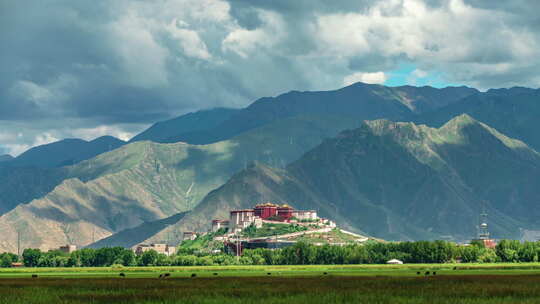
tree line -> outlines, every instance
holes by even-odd
[[[58,250],[43,252],[38,249],[25,249],[21,258],[11,253],[0,253],[0,267],[10,267],[13,262],[21,262],[27,267],[98,267],[119,265],[126,266],[200,266],[223,265],[297,265],[320,264],[383,264],[392,259],[397,259],[407,263],[446,263],[453,262],[476,263],[513,262],[538,262],[540,257],[540,242],[521,242],[513,240],[501,240],[494,249],[487,248],[480,242],[474,242],[467,246],[458,245],[454,243],[443,241],[391,242],[387,243],[373,242],[343,246],[335,246],[331,245],[317,246],[301,242],[289,247],[274,250],[261,248],[257,249],[245,250],[240,258],[227,254],[209,254],[181,248],[177,254],[170,256],[160,254],[153,250],[147,251],[140,255],[136,255],[132,250],[120,247],[93,249],[81,249],[68,254]]]

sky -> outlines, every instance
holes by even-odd
[[[518,86],[540,88],[540,0],[495,1],[491,0],[344,0],[338,1],[316,0],[105,0],[82,1],[64,0],[34,0],[18,1],[0,0],[0,153],[20,154],[30,147],[75,137],[89,140],[106,134],[126,140],[152,123],[201,109],[216,107],[244,107],[260,97],[277,95],[292,90],[325,90],[336,89],[359,81],[394,86],[403,85],[432,86],[465,85],[482,89]]]

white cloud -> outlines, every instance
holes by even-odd
[[[379,72],[367,73],[357,72],[352,74],[345,77],[343,81],[343,85],[347,86],[353,84],[357,82],[360,82],[372,84],[383,84],[387,79],[387,78],[384,72]]]
[[[120,61],[121,68],[121,74],[118,76],[119,82],[143,88],[153,88],[166,86],[168,83],[168,75],[166,67],[166,61],[169,54],[169,50],[158,43],[150,29],[152,24],[140,16],[135,11],[131,11],[130,13],[111,23],[108,27],[111,35],[110,40],[110,44]]]
[[[132,138],[136,134],[133,132],[128,132],[123,130],[120,126],[108,125],[101,125],[96,127],[90,128],[80,128],[72,130],[70,134],[74,137],[80,138],[89,141],[95,139],[99,137],[108,135],[116,137],[122,140],[127,141]]]
[[[57,141],[66,138],[79,138],[90,141],[102,136],[110,135],[126,141],[149,126],[145,124],[115,125],[101,125],[89,127],[70,127],[70,125],[79,125],[92,124],[92,121],[72,121],[68,120],[64,121],[49,122],[37,121],[30,127],[22,123],[4,122],[2,124],[3,129],[0,133],[0,152],[10,154],[16,156],[33,147]]]
[[[38,134],[49,133],[53,138],[78,137],[90,139],[107,133],[126,138],[143,125],[184,113],[188,110],[220,106],[244,106],[262,96],[276,95],[289,90],[330,90],[356,81],[383,83],[402,62],[418,67],[405,81],[427,83],[435,75],[439,81],[485,88],[517,85],[539,87],[540,80],[540,27],[536,13],[540,6],[536,1],[449,0],[445,1],[411,0],[347,1],[260,1],[189,0],[131,1],[125,0],[92,2],[60,0],[45,5],[29,0],[37,5],[7,4],[4,22],[7,27],[4,44],[9,46],[0,57],[0,116],[3,132],[24,133],[16,139],[0,140],[0,145],[11,145],[13,151],[20,151],[22,146],[32,147]],[[10,126],[5,121],[20,122]]]
[[[412,73],[413,76],[417,78],[424,78],[428,76],[428,72],[424,71],[420,69],[415,69]]]
[[[224,52],[231,51],[245,58],[247,58],[251,53],[269,48],[275,46],[283,37],[286,31],[284,22],[279,14],[262,10],[258,10],[258,17],[263,21],[263,26],[252,30],[248,30],[240,27],[238,27],[229,33],[222,43],[222,48]]]
[[[4,148],[7,152],[9,154],[15,157],[21,154],[31,148],[37,146],[51,143],[59,140],[59,138],[54,137],[51,133],[45,132],[46,133],[39,134],[33,138],[32,144],[19,143],[13,139],[7,139],[8,143],[3,143],[6,139],[0,135],[0,142]]]
[[[19,98],[33,102],[36,105],[42,107],[47,107],[58,106],[63,102],[64,102],[70,99],[69,91],[77,86],[77,81],[74,76],[66,74],[62,74],[59,76],[48,80],[48,82],[44,84],[38,84],[29,80],[17,80],[11,89],[11,94]]]
[[[46,132],[36,136],[34,141],[33,146],[36,146],[43,145],[58,141],[60,139],[55,137],[50,133]]]
[[[178,41],[180,48],[182,49],[186,56],[192,57],[200,59],[207,60],[211,59],[211,56],[204,41],[202,41],[197,32],[186,28],[178,27],[178,25],[183,26],[187,26],[187,23],[175,19],[166,27],[171,36],[174,40]]]
[[[54,94],[50,90],[31,81],[23,80],[19,80],[21,81],[16,82],[12,89],[12,93],[30,101],[38,103],[44,102],[53,99]]]
[[[506,22],[512,21],[513,16],[503,10],[497,11],[474,7],[465,3],[461,0],[451,0],[439,7],[430,7],[420,0],[379,1],[365,11],[322,15],[318,16],[316,23],[318,47],[315,53],[321,56],[331,56],[350,59],[375,56],[397,60],[404,57],[422,67],[444,71],[447,78],[455,81],[474,85],[479,83],[469,81],[475,78],[481,78],[487,69],[501,76],[506,71],[500,68],[502,64],[507,64],[513,69],[523,68],[523,62],[530,66],[530,58],[540,56],[540,39],[538,33],[522,27],[510,28]],[[471,62],[481,66],[482,72],[471,67]],[[463,71],[467,71],[469,77],[463,77]]]
[[[407,84],[410,85],[418,85],[419,80],[422,80],[429,76],[429,72],[419,69],[415,69],[408,75],[407,80]]]

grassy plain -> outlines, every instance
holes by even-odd
[[[443,264],[389,265],[335,265],[289,266],[151,267],[101,268],[76,268],[0,269],[0,303],[216,303],[311,303],[471,303],[540,303],[540,263],[535,263],[519,264]],[[158,274],[170,273],[166,279],[159,279]],[[36,274],[38,278],[31,278],[32,274]],[[119,277],[121,271],[126,277]]]

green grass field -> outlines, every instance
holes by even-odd
[[[518,264],[426,264],[404,265],[342,265],[284,266],[139,267],[111,268],[36,268],[0,269],[0,303],[255,303],[259,304],[270,303],[462,303],[540,303],[540,263]],[[162,279],[157,277],[164,273],[170,273],[169,277]],[[122,272],[126,277],[118,276]],[[32,279],[32,274],[39,276]]]

